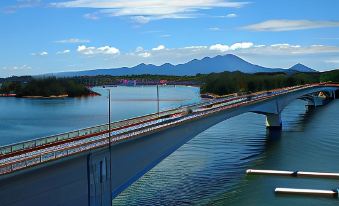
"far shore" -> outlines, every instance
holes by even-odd
[[[20,98],[47,98],[45,99],[54,98],[65,98],[70,96],[68,94],[64,94],[62,95],[56,95],[46,96],[48,97],[44,96],[23,96]]]

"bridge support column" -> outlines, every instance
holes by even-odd
[[[108,149],[107,150],[103,150],[99,152],[93,153],[88,156],[88,166],[89,198],[89,206],[106,206],[111,205],[112,198],[111,197],[111,190],[110,185],[111,178],[110,173],[110,163],[111,165]]]
[[[266,127],[269,129],[281,130],[282,128],[281,114],[280,113],[278,114],[266,114]]]

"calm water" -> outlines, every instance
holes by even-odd
[[[105,123],[108,121],[108,94],[107,89],[99,88],[94,88],[94,90],[102,94],[102,96],[82,98],[50,99],[29,99],[7,98],[0,98],[0,145],[8,144],[16,142],[60,133]],[[157,111],[157,104],[156,87],[111,87],[111,94],[112,98],[111,113],[112,121],[125,119],[152,113]],[[169,86],[165,87],[160,87],[159,92],[160,100],[160,110],[174,108],[182,105],[195,103],[200,101],[199,92],[199,88],[192,87]]]
[[[312,111],[306,111],[304,102],[297,100],[289,105],[283,112],[283,131],[279,133],[267,133],[264,125],[265,117],[260,115],[249,113],[227,120],[211,128],[194,138],[159,164],[112,201],[114,205],[240,205],[306,205],[338,205],[339,201],[335,199],[284,196],[275,196],[273,192],[275,187],[287,187],[325,189],[333,189],[339,187],[339,180],[307,179],[272,177],[247,177],[243,174],[247,168],[251,168],[339,172],[339,144],[339,100],[333,101],[329,104]],[[41,135],[55,133],[106,122],[106,96],[83,99],[49,100],[0,99],[0,137],[1,144],[13,142]],[[114,99],[112,107],[117,109],[113,113],[115,120],[156,111],[155,87],[135,88],[118,87],[113,89]],[[162,109],[200,101],[197,88],[178,87],[174,88],[167,87],[160,90],[160,95],[164,98],[161,104]],[[130,100],[139,98],[138,102]]]

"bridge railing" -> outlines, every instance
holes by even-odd
[[[96,134],[104,132],[108,132],[108,124],[104,124],[96,126],[59,134],[21,142],[0,147],[0,158],[5,155],[13,153],[32,149],[38,147],[47,146],[59,142],[70,141],[79,137],[85,137],[89,135]],[[154,119],[158,117],[158,113],[153,113],[148,115],[147,115],[119,121],[111,123],[111,129],[113,130],[122,127],[135,124]],[[181,112],[189,108],[200,106],[215,104],[216,103],[221,102],[225,99],[223,98],[212,101],[203,103],[199,103],[183,106],[183,107],[161,112],[159,114],[160,116],[164,116],[172,114],[177,112]],[[295,86],[296,89],[301,86]],[[279,91],[277,90],[270,90],[273,91]]]
[[[75,141],[74,143],[64,144],[44,150],[41,150],[37,153],[32,151],[29,155],[18,157],[20,158],[14,157],[10,161],[6,160],[0,163],[0,175],[10,173],[17,170],[64,157],[69,156],[106,145],[109,143],[107,136],[108,129],[108,125],[106,124],[66,133],[44,138],[34,140],[16,144],[1,148],[2,152],[10,146],[10,151],[19,151],[23,149],[32,147],[33,145],[37,146],[47,144],[66,139],[71,139],[78,136],[85,136],[89,134],[97,134],[90,139],[86,139],[86,141]],[[200,112],[197,114],[193,114],[183,118],[163,124],[164,122],[158,125],[150,125],[144,128],[137,129],[147,131],[152,130],[156,130],[167,125],[176,124],[175,122],[182,121],[185,119],[198,118],[202,116],[217,112],[224,109],[241,106],[249,103],[246,101],[242,101],[235,104],[231,103],[209,110]],[[136,124],[158,118],[157,112],[149,115],[134,118],[111,123],[112,129],[123,127],[127,125]],[[250,101],[252,103],[265,100],[273,96],[277,96],[284,93],[312,87],[318,85],[308,85],[300,87],[291,87],[286,90],[286,88],[281,90],[274,90],[278,92],[272,92],[270,95],[266,94]],[[132,133],[124,135],[113,136],[111,140],[114,142],[124,139],[142,132],[132,131]],[[185,108],[179,108],[166,111],[160,113],[160,116],[165,116],[182,112]],[[105,133],[100,134],[101,131],[105,131]],[[190,105],[186,107],[196,106],[194,105]],[[247,98],[243,97],[241,98],[245,99]],[[338,87],[339,85],[334,85]]]
[[[54,150],[48,150],[44,152],[24,158],[16,160],[15,160],[11,162],[0,164],[0,175],[6,174],[24,168],[31,167],[35,165],[53,160],[83,152],[84,151],[97,148],[108,144],[108,139],[106,138],[104,139],[100,139],[88,142],[82,143],[81,144],[63,148],[59,148]]]
[[[100,125],[65,133],[36,139],[22,142],[4,146],[0,146],[0,158],[5,155],[21,151],[24,151],[38,147],[47,146],[55,143],[69,141],[81,137],[85,137],[90,135],[108,132],[108,124]],[[154,119],[158,117],[158,113],[154,113],[148,115],[132,118],[111,123],[111,128],[112,130],[143,122]],[[159,114],[160,116],[164,116],[183,111],[189,108],[200,106],[215,104],[219,102],[222,102],[224,98],[212,101],[203,103],[199,103],[188,105],[183,107],[161,112]],[[292,91],[306,88],[314,86],[325,86],[323,82],[320,84],[315,84],[295,86],[282,89],[269,90],[271,92],[288,91]],[[330,83],[329,86],[338,86],[338,84]],[[264,92],[260,92],[257,94],[261,94]]]
[[[104,124],[96,126],[82,129],[60,134],[50,136],[17,143],[0,147],[0,157],[12,153],[35,148],[41,146],[45,146],[60,142],[74,139],[80,137],[98,133],[103,132],[108,132],[108,124]],[[135,124],[149,120],[154,119],[158,117],[157,112],[152,114],[146,115],[111,123],[111,129],[115,129],[133,124]],[[185,110],[185,109],[194,107],[199,106],[214,104],[221,100],[215,100],[210,102],[193,104],[189,105],[179,108],[166,111],[160,112],[159,116],[164,116],[168,115]]]
[[[82,129],[60,134],[40,138],[22,142],[8,145],[0,147],[0,160],[2,156],[17,152],[29,150],[38,147],[48,146],[56,143],[60,143],[73,140],[77,138],[82,137],[86,138],[88,136],[108,132],[108,124],[105,124],[96,126]],[[148,115],[127,119],[111,123],[111,130],[114,130],[123,127],[136,124],[158,118],[158,113],[153,113]],[[170,115],[178,112],[182,112],[184,108],[176,108],[178,109],[173,109],[166,111],[160,112],[159,115],[162,116]]]

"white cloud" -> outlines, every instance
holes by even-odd
[[[186,46],[188,47],[184,47],[184,49],[205,49],[209,47],[207,46]]]
[[[334,27],[339,27],[339,21],[320,21],[300,20],[269,20],[263,22],[242,27],[244,29],[254,31],[269,31],[274,32],[285,31],[298,30],[313,29],[317,28]]]
[[[112,55],[116,55],[120,54],[120,50],[114,47],[107,46],[99,47],[88,47],[84,45],[80,45],[82,46],[78,46],[77,51],[82,54],[87,55],[103,54]]]
[[[32,56],[44,56],[48,55],[48,52],[44,51],[36,53],[31,53]]]
[[[212,45],[208,48],[211,50],[223,52],[229,51],[229,47],[228,45],[218,44],[214,44],[216,45]]]
[[[236,43],[231,46],[230,47],[231,50],[243,49],[247,49],[253,47],[254,44],[251,42],[243,42],[239,43]]]
[[[67,50],[59,51],[55,54],[65,54],[70,53],[70,50],[66,49]]]
[[[147,52],[142,52],[144,53],[139,53],[138,55],[144,58],[148,58],[148,57],[152,56],[151,53]]]
[[[82,46],[78,46],[77,50],[78,52],[83,54],[88,55],[94,54],[94,51],[97,49],[94,47],[87,47],[84,45],[80,45]]]
[[[241,2],[221,0],[151,0],[104,0],[106,1],[98,0],[73,0],[71,1],[67,1],[51,3],[52,6],[62,8],[87,8],[98,9],[100,13],[105,14],[111,16],[127,16],[131,17],[135,20],[140,23],[146,23],[152,20],[158,19],[173,18],[193,18],[197,17],[202,10],[217,8],[240,8],[249,3],[247,2]]]
[[[234,18],[238,16],[238,15],[234,13],[229,13],[231,14],[228,14],[224,17],[229,18]]]
[[[212,45],[208,48],[211,50],[223,52],[232,51],[240,49],[247,49],[252,47],[255,45],[251,42],[242,42],[238,43],[234,43],[234,44],[230,46],[222,44],[218,44]]]
[[[157,51],[164,50],[166,47],[163,45],[159,45],[158,47],[152,48],[153,51]]]
[[[114,55],[120,53],[120,51],[116,48],[108,46],[102,46],[104,47],[100,47],[96,49],[100,52],[98,53],[108,54],[112,54]]]
[[[273,44],[269,46],[274,47],[281,49],[295,48],[299,48],[302,46],[298,45],[293,45],[285,43],[282,43],[278,44]]]
[[[89,43],[90,41],[91,40],[83,39],[74,38],[71,38],[67,39],[55,41],[57,43],[68,43],[72,44],[81,43]]]

